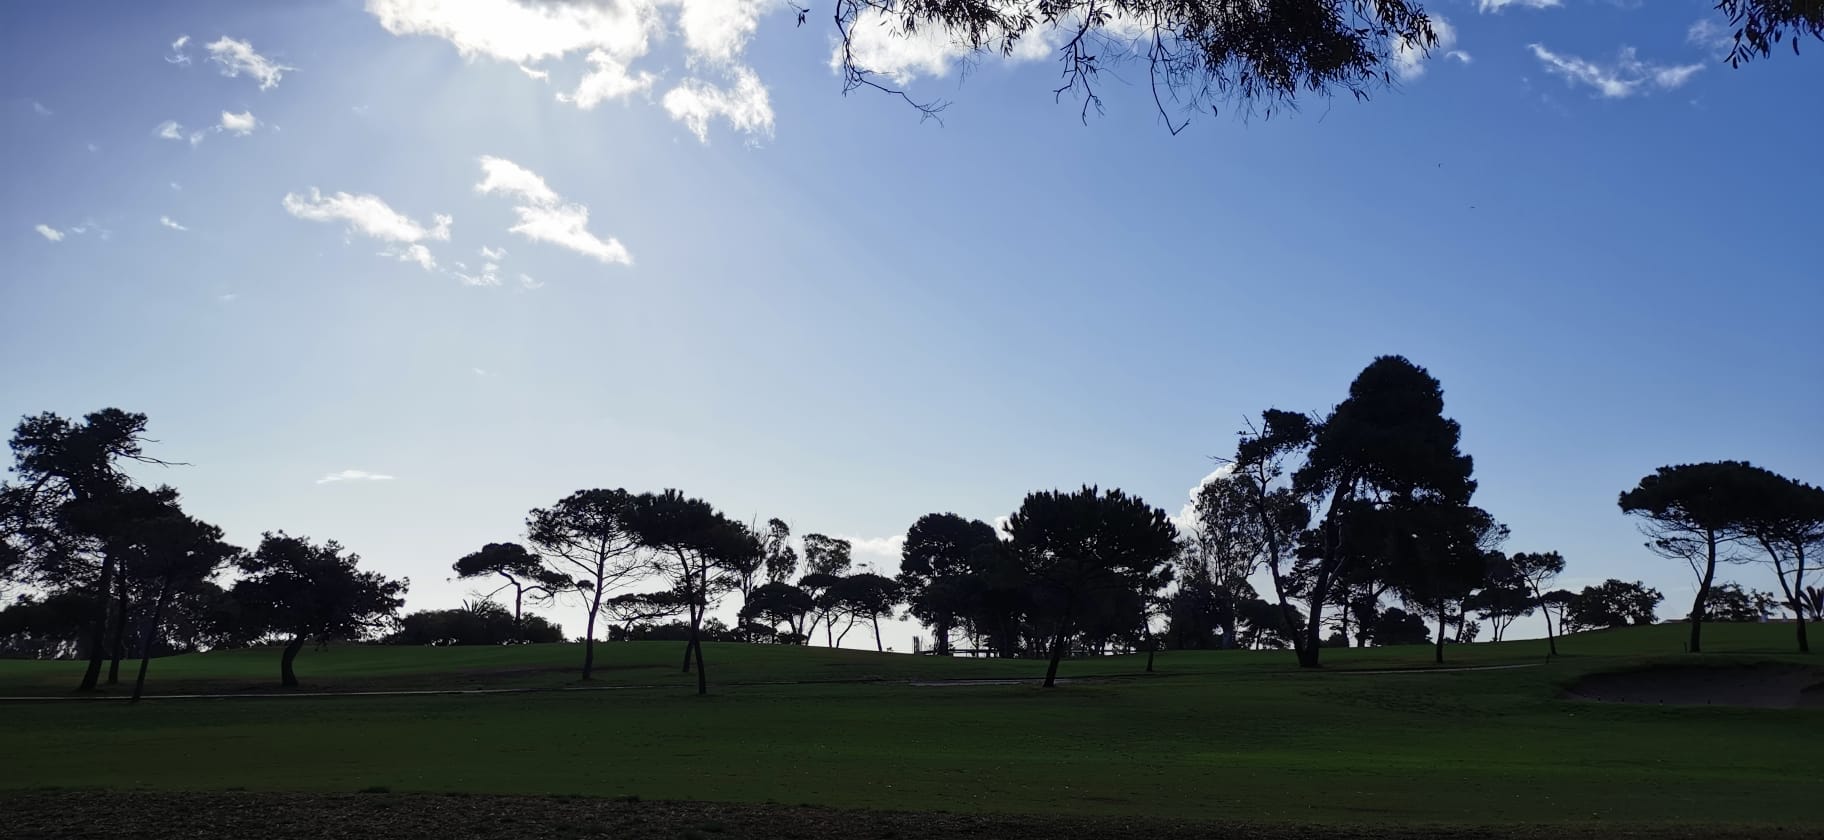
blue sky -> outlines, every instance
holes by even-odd
[[[1103,79],[1107,115],[1080,121],[1077,102],[1054,103],[1051,57],[985,61],[963,75],[940,43],[876,44],[875,65],[897,69],[915,95],[952,101],[941,126],[880,95],[840,95],[825,8],[799,29],[785,7],[717,0],[560,9],[546,26],[508,1],[120,4],[102,14],[46,2],[0,8],[1,243],[12,262],[0,287],[0,416],[118,406],[150,414],[157,455],[194,464],[146,476],[178,485],[194,511],[249,546],[268,528],[342,541],[379,568],[413,578],[412,608],[454,604],[470,586],[445,580],[451,560],[486,541],[518,538],[525,512],[583,486],[678,487],[731,513],[857,539],[859,558],[893,569],[896,537],[921,513],[948,510],[991,520],[1036,488],[1118,485],[1176,512],[1246,418],[1269,406],[1323,410],[1375,354],[1403,353],[1439,375],[1482,484],[1477,500],[1513,528],[1512,550],[1562,550],[1577,585],[1616,575],[1661,586],[1673,616],[1691,589],[1686,570],[1647,554],[1614,496],[1661,463],[1740,457],[1813,482],[1824,481],[1816,201],[1824,176],[1803,154],[1824,125],[1824,63],[1808,53],[1730,70],[1698,23],[1715,18],[1706,1],[1431,2],[1452,39],[1370,103],[1312,100],[1271,118],[1205,117],[1170,137],[1132,66]],[[1771,589],[1767,571],[1742,567],[1729,575]]]

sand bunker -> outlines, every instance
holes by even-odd
[[[1572,686],[1567,693],[1570,698],[1603,702],[1681,705],[1709,705],[1766,708],[1824,708],[1824,671],[1799,665],[1762,664],[1737,666],[1669,666],[1588,676]]]

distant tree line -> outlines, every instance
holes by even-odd
[[[260,644],[278,645],[281,684],[297,685],[294,660],[306,644],[339,639],[422,645],[555,642],[564,632],[526,606],[580,610],[581,679],[593,678],[597,638],[681,641],[680,668],[708,692],[704,641],[841,645],[858,629],[884,650],[879,624],[902,614],[929,628],[933,653],[1043,658],[1049,686],[1066,656],[1127,651],[1165,649],[1285,648],[1305,667],[1317,667],[1324,647],[1429,644],[1441,663],[1448,644],[1503,637],[1518,619],[1540,614],[1553,655],[1563,632],[1653,622],[1663,595],[1639,583],[1610,580],[1575,593],[1553,586],[1567,564],[1558,552],[1505,552],[1509,529],[1474,503],[1473,460],[1459,451],[1460,427],[1444,414],[1443,387],[1425,369],[1392,355],[1368,364],[1333,409],[1316,415],[1269,409],[1239,434],[1235,451],[1195,494],[1188,524],[1119,489],[1030,492],[1001,528],[945,511],[920,516],[908,529],[895,576],[855,566],[849,541],[818,532],[795,537],[783,519],[744,523],[679,490],[582,489],[527,513],[522,542],[492,542],[452,562],[455,577],[493,586],[457,608],[398,615],[408,583],[364,569],[341,545],[269,531],[251,552],[225,543],[221,530],[187,515],[171,487],[141,487],[127,473],[128,465],[167,465],[144,452],[146,417],[109,408],[74,421],[48,413],[23,419],[12,436],[13,480],[0,487],[0,581],[28,588],[0,613],[0,655],[86,659],[82,690],[118,681],[122,661],[139,660],[136,696],[154,655]],[[1824,492],[1740,461],[1661,468],[1620,497],[1621,509],[1640,518],[1653,552],[1688,562],[1700,585],[1689,618],[1694,652],[1705,621],[1759,620],[1785,609],[1795,615],[1800,650],[1824,597],[1804,576],[1824,537]],[[1716,581],[1718,563],[1763,562],[1776,571],[1780,596]],[[735,607],[732,627],[710,615],[725,604]]]

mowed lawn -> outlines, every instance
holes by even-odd
[[[1285,652],[1162,653],[1156,675],[1141,675],[1142,657],[1075,661],[1064,672],[1079,680],[1048,692],[1029,684],[920,686],[908,679],[1036,677],[1043,663],[955,660],[807,649],[713,645],[706,648],[715,692],[698,699],[677,669],[681,643],[602,644],[602,682],[627,686],[618,690],[435,696],[5,703],[0,787],[353,792],[364,790],[564,794],[1022,814],[1134,815],[1201,820],[1358,824],[1689,823],[1766,824],[1812,833],[1824,828],[1815,797],[1823,781],[1824,711],[1630,706],[1562,700],[1561,686],[1578,675],[1678,656],[1684,627],[1664,626],[1580,635],[1563,643],[1569,656],[1537,667],[1461,672],[1348,673],[1429,663],[1427,648],[1327,652],[1334,668],[1299,673]],[[298,663],[306,688],[573,683],[577,647],[340,649],[306,653]],[[276,679],[276,650],[178,657],[154,662],[155,687],[243,688]],[[1763,658],[1791,650],[1790,625],[1736,625],[1706,628],[1706,663]],[[81,669],[72,663],[0,662],[0,696],[66,689]],[[1451,647],[1460,664],[1540,663],[1543,641]]]

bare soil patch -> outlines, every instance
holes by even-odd
[[[1604,822],[1588,824],[1427,825],[1206,823],[1145,818],[974,815],[846,810],[806,806],[637,801],[550,796],[487,796],[377,793],[324,795],[246,792],[160,793],[137,791],[44,791],[0,794],[0,834],[13,840],[60,838],[195,840],[258,838],[262,840],[455,840],[557,838],[728,840],[808,840],[826,838],[1001,840],[1279,840],[1424,838],[1558,840],[1562,838],[1795,838],[1816,835],[1785,827],[1690,824],[1627,825]]]
[[[1803,665],[1770,663],[1726,666],[1676,665],[1590,675],[1580,680],[1566,691],[1570,698],[1602,702],[1697,706],[1729,706],[1759,708],[1824,708],[1824,671]]]

